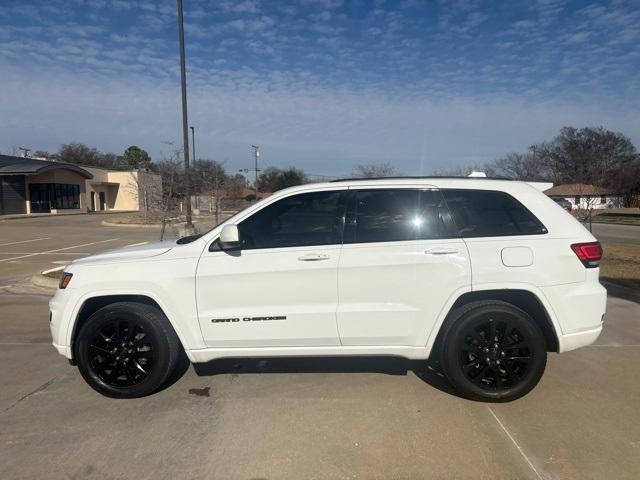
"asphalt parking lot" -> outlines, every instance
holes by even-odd
[[[31,274],[66,263],[75,257],[125,245],[157,240],[159,230],[101,226],[102,216],[86,216],[0,221],[0,457],[0,479],[109,479],[132,478],[245,479],[416,479],[432,478],[487,479],[632,479],[640,478],[640,375],[640,305],[616,289],[609,299],[605,330],[595,345],[561,355],[551,354],[541,384],[525,398],[508,404],[489,404],[459,399],[439,375],[420,365],[398,359],[341,359],[223,360],[197,369],[185,364],[168,388],[150,397],[134,400],[113,400],[102,397],[85,385],[78,372],[51,348],[47,320],[50,291],[27,284]],[[624,235],[636,235],[635,231],[624,230]]]

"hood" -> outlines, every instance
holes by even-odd
[[[102,263],[124,261],[128,261],[142,259],[157,256],[165,253],[172,249],[176,245],[176,241],[165,241],[163,242],[151,243],[129,246],[100,253],[77,259],[72,262],[75,265]]]

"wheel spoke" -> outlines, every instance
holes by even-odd
[[[132,362],[135,368],[137,369],[145,375],[148,375],[148,373],[136,360],[132,360]]]
[[[471,381],[477,385],[481,384],[481,383],[484,378],[487,371],[487,366],[486,364],[482,364],[482,366],[479,370],[477,374],[475,376],[471,377]]]
[[[491,370],[493,374],[495,385],[497,388],[501,388],[503,385],[503,383],[500,370],[499,368],[492,368]]]
[[[99,347],[93,344],[91,344],[90,346],[89,344],[89,348],[102,353],[105,355],[110,356],[112,355],[112,352],[101,347]]]

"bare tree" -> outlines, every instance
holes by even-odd
[[[160,240],[163,240],[170,212],[174,206],[175,197],[177,192],[177,187],[180,176],[182,173],[180,169],[182,165],[180,149],[174,147],[174,149],[169,155],[161,161],[158,167],[162,178],[162,188],[163,186],[162,201],[161,224]]]
[[[376,164],[362,164],[356,165],[352,171],[351,176],[359,178],[364,178],[387,177],[401,175],[398,169],[389,163],[378,163]]]

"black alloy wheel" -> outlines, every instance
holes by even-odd
[[[75,356],[80,372],[85,380],[92,388],[106,396],[117,398],[134,398],[148,395],[160,388],[175,368],[181,347],[178,339],[169,321],[161,311],[153,306],[134,302],[118,302],[106,306],[96,312],[82,325],[75,343]]]
[[[89,351],[88,355],[90,367],[99,379],[113,387],[130,387],[145,380],[154,367],[153,363],[154,347],[150,336],[145,333],[143,326],[133,320],[124,320],[114,319],[96,331],[89,345]]]
[[[543,333],[533,319],[525,312],[505,302],[493,301],[482,301],[464,306],[446,331],[443,358],[443,370],[455,388],[468,398],[489,401],[510,401],[525,395],[538,383],[546,364],[546,345]]]

